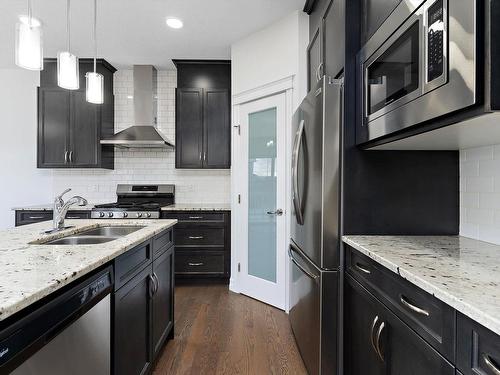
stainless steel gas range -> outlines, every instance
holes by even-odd
[[[91,218],[96,219],[156,219],[160,218],[161,207],[171,205],[175,203],[175,185],[168,184],[148,185],[119,184],[117,187],[117,201],[113,203],[96,205],[92,210],[91,214]]]

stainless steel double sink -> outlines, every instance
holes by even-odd
[[[144,226],[100,226],[102,227],[92,228],[75,234],[71,234],[67,236],[44,242],[37,242],[38,244],[49,245],[85,245],[106,243],[120,238],[144,228]]]

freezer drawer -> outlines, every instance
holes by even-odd
[[[292,245],[289,250],[289,255],[291,263],[290,292],[290,321],[297,345],[307,369],[310,375],[321,374],[338,374],[338,321],[339,271],[324,271],[319,269],[307,259],[301,251]]]

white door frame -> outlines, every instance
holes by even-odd
[[[285,199],[286,203],[284,209],[285,232],[284,236],[286,243],[286,248],[288,248],[290,235],[291,201],[290,171],[291,167],[291,151],[292,129],[291,124],[293,113],[294,100],[293,96],[294,76],[290,76],[285,78],[262,86],[254,89],[243,92],[232,97],[232,120],[233,124],[232,139],[232,161],[239,159],[240,139],[238,128],[240,116],[240,105],[267,97],[282,93],[285,95],[285,129],[283,129],[285,137]],[[238,265],[241,261],[245,253],[243,249],[238,248],[237,238],[241,239],[243,230],[242,229],[241,220],[247,220],[247,217],[241,217],[241,210],[239,208],[238,196],[242,188],[241,175],[234,168],[234,161],[231,176],[231,203],[232,207],[231,224],[232,228],[231,245],[231,269],[230,290],[237,293],[241,292],[242,288],[238,270]],[[290,269],[287,255],[285,258],[285,311],[289,312],[289,279]],[[283,235],[278,234],[278,237],[283,237]]]

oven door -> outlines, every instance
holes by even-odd
[[[423,13],[418,10],[407,19],[405,23],[368,58],[363,65],[364,83],[363,87],[364,95],[364,122],[367,123],[409,102],[422,95],[422,75],[424,71],[423,63],[423,32],[424,26]]]

